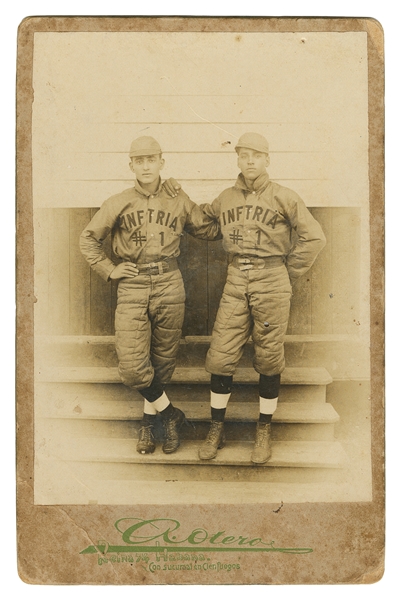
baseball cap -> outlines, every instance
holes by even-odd
[[[240,137],[236,146],[234,147],[237,153],[239,148],[248,148],[256,151],[265,153],[269,154],[269,146],[268,142],[265,137],[259,134],[250,132],[244,134]]]
[[[131,157],[143,156],[147,156],[161,154],[162,152],[161,148],[159,144],[153,137],[147,136],[143,136],[136,139],[131,143],[129,155]]]

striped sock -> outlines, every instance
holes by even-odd
[[[171,404],[165,392],[163,392],[161,396],[154,401],[153,400],[152,404],[157,412],[161,412],[167,409],[170,405]]]
[[[211,391],[211,419],[214,421],[223,422],[225,418],[226,408],[231,395],[230,393],[226,394],[222,394]]]
[[[149,401],[145,399],[144,402],[144,414],[147,415],[155,416],[157,413],[157,412],[154,406],[154,403],[150,402]]]
[[[269,399],[261,397],[260,396],[259,401],[260,407],[259,422],[264,423],[271,423],[273,414],[277,408],[278,398]]]

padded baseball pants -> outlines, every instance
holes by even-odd
[[[290,303],[292,292],[286,266],[282,265],[269,268],[241,271],[232,265],[228,267],[227,279],[215,321],[210,348],[206,360],[206,371],[216,375],[234,375],[236,367],[243,353],[244,346],[252,335],[254,345],[253,366],[258,373],[269,376],[281,373],[285,368],[284,347],[284,337],[286,333],[290,310]]]
[[[119,374],[124,384],[139,390],[150,386],[155,373],[162,384],[168,383],[174,371],[184,317],[185,301],[185,292],[182,277],[179,269],[174,271],[156,275],[140,274],[134,278],[125,278],[120,280],[118,288],[118,299],[115,317],[115,335],[116,347],[119,363]]]

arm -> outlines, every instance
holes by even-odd
[[[126,262],[116,266],[106,254],[104,250],[104,242],[115,224],[117,216],[114,215],[110,207],[106,202],[98,212],[94,216],[88,225],[81,234],[79,243],[81,252],[94,271],[107,281],[110,279],[118,279],[122,277],[130,277],[135,276],[139,273],[135,264]]]
[[[189,205],[188,216],[184,230],[194,237],[212,241],[222,239],[222,236],[219,219],[219,214],[215,209],[214,202],[213,205],[207,204],[198,205],[196,204],[187,197],[187,202]]]
[[[188,210],[189,215],[185,227],[185,231],[197,238],[209,240],[217,240],[222,238],[219,222],[218,215],[214,209],[214,205],[206,204],[197,205],[186,196],[186,201],[189,203]],[[182,189],[180,184],[174,178],[170,178],[163,183],[163,186],[168,195],[172,197],[177,197],[179,193]]]
[[[286,263],[290,279],[292,284],[300,277],[306,273],[312,265],[320,252],[326,244],[326,239],[321,227],[308,210],[301,198],[295,195],[294,202],[291,202],[288,217],[292,228],[297,235],[297,239],[287,258]]]

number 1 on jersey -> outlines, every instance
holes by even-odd
[[[161,240],[161,246],[164,246],[164,232],[160,232]]]

